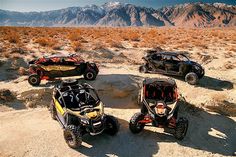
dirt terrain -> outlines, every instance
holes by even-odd
[[[37,29],[15,28],[1,27],[0,33],[6,34],[1,38],[0,48],[1,52],[0,67],[0,156],[6,157],[11,156],[95,156],[175,156],[233,156],[236,152],[236,91],[235,87],[236,81],[236,66],[235,59],[236,57],[235,28],[227,29],[195,29],[180,30],[177,34],[183,38],[176,41],[170,32],[175,32],[177,29],[153,29],[153,37],[158,39],[149,47],[145,47],[145,38],[148,33],[146,28],[140,29],[135,29],[134,33],[128,37],[138,35],[139,41],[132,41],[133,37],[126,40],[118,40],[120,44],[103,44],[93,48],[97,40],[102,43],[106,41],[99,39],[92,39],[93,37],[83,34],[83,27],[79,34],[88,42],[81,42],[82,38],[72,42],[79,42],[82,49],[75,51],[73,45],[64,46],[62,50],[55,50],[50,46],[43,46],[33,41],[37,39],[32,39],[28,42],[24,41]],[[96,80],[88,82],[97,89],[102,100],[106,106],[105,111],[117,117],[121,127],[119,133],[113,137],[106,135],[102,135],[93,137],[89,136],[85,136],[81,148],[74,150],[69,148],[64,141],[61,127],[57,122],[51,119],[47,106],[51,100],[51,94],[53,86],[61,81],[59,80],[51,82],[43,81],[39,87],[33,87],[28,84],[27,79],[27,62],[32,59],[43,55],[58,54],[68,54],[71,53],[76,53],[86,60],[94,61],[99,64],[100,72]],[[140,84],[145,77],[168,77],[156,74],[142,74],[138,72],[138,67],[142,62],[142,58],[149,49],[160,49],[180,51],[185,51],[190,58],[200,63],[205,67],[206,75],[200,81],[198,85],[194,86],[189,85],[180,78],[174,78],[177,83],[179,91],[186,99],[188,103],[182,105],[180,112],[180,116],[186,116],[189,120],[189,128],[186,138],[182,141],[176,141],[172,135],[164,133],[162,129],[148,127],[141,133],[137,135],[132,134],[128,129],[128,125],[130,118],[134,113],[139,111],[139,107],[137,104],[137,95]],[[18,42],[12,43],[9,36],[6,32],[14,32],[16,30],[20,37]],[[92,30],[95,34],[100,31],[100,36],[106,28],[87,28]],[[63,37],[65,34],[59,32],[58,34],[63,38],[52,38],[60,41],[65,45],[64,40],[71,40]],[[113,33],[115,39],[117,35],[113,29],[108,29],[108,38]],[[164,43],[160,42],[159,37],[170,38]],[[189,43],[184,45],[183,39],[189,38]],[[124,33],[130,29],[122,29],[115,28]],[[45,35],[41,29],[37,28],[42,35]],[[198,41],[202,37],[202,41]],[[83,78],[79,79],[83,82]]]

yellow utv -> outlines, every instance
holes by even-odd
[[[65,140],[69,147],[76,148],[80,146],[82,142],[82,136],[86,134],[95,135],[102,134],[100,133],[104,132],[110,135],[115,135],[119,129],[119,125],[117,120],[114,116],[104,114],[104,106],[97,93],[95,89],[90,85],[86,83],[79,83],[78,80],[67,80],[58,85],[54,87],[53,94],[53,99],[50,105],[50,110],[52,118],[56,120],[60,123],[62,127],[64,132],[64,136]]]

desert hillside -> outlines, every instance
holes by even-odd
[[[13,156],[107,156],[191,156],[233,156],[236,152],[236,91],[235,87],[236,81],[236,28],[207,28],[201,29],[179,28],[151,28],[147,27],[139,28],[114,28],[106,27],[74,28],[0,27],[0,149],[0,156],[6,157]],[[117,117],[121,127],[119,133],[113,137],[102,135],[93,137],[89,136],[84,137],[82,147],[75,150],[69,148],[64,141],[62,129],[58,123],[51,118],[47,108],[51,99],[52,88],[62,80],[48,82],[44,80],[39,87],[31,87],[27,81],[27,62],[39,57],[57,54],[72,54],[77,53],[85,60],[98,63],[100,71],[96,80],[88,82],[98,90],[99,95],[106,106],[104,111]],[[144,132],[134,136],[129,130],[128,124],[132,115],[140,110],[137,104],[137,96],[142,80],[147,77],[168,77],[157,74],[139,74],[138,67],[143,63],[142,58],[149,50],[183,52],[193,60],[201,64],[205,69],[206,73],[197,86],[188,85],[183,79],[175,77],[179,91],[188,102],[181,105],[180,116],[186,116],[189,120],[189,128],[186,137],[183,141],[178,141],[171,135],[164,133],[162,129],[146,127]],[[77,77],[83,82],[83,78]]]
[[[109,2],[100,6],[98,5],[90,5],[83,7],[77,6],[56,10],[36,12],[22,12],[2,10],[0,8],[0,26],[38,26],[42,27],[47,26],[51,27],[78,26],[113,26],[117,27],[130,26],[151,26],[160,27],[164,26],[171,27],[177,26],[178,27],[227,27],[236,26],[236,6],[223,3],[206,3],[200,2],[188,3],[180,4],[172,6],[168,6],[161,8],[148,8],[132,4],[116,2]]]

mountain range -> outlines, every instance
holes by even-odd
[[[46,26],[50,27],[63,26],[113,26],[117,27],[128,26],[166,26],[189,27],[217,27],[236,26],[236,6],[232,5],[228,5],[223,3],[212,3],[214,4],[197,2],[195,3],[188,3],[156,9],[137,6],[130,4],[125,4],[118,2],[109,2],[99,6],[95,5],[91,5],[83,7],[71,7],[63,9],[57,10],[38,12],[18,12],[14,11],[0,10],[0,26]]]

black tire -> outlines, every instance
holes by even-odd
[[[199,79],[196,73],[192,72],[188,73],[185,77],[185,81],[191,85],[196,85],[198,83],[198,79]]]
[[[84,75],[85,80],[95,80],[97,75],[96,71],[92,69],[87,70],[85,71],[83,77]]]
[[[64,138],[69,147],[73,148],[74,149],[75,149],[81,145],[82,141],[82,137],[80,132],[78,128],[79,127],[77,127],[74,125],[68,125],[64,130]]]
[[[52,119],[56,120],[56,114],[57,114],[55,106],[53,100],[52,100],[50,104],[49,108],[51,115]]]
[[[181,117],[176,124],[175,132],[174,135],[177,140],[183,140],[183,139],[185,136],[187,132],[188,128],[188,120],[185,118]]]
[[[31,74],[28,78],[28,83],[33,86],[38,86],[40,84],[41,80],[39,75],[37,74]]]
[[[131,118],[129,125],[129,128],[131,132],[135,134],[139,133],[144,129],[145,125],[146,124],[142,124],[138,123],[140,120],[144,119],[144,114],[140,113],[135,113]]]
[[[146,65],[143,65],[139,67],[139,72],[142,73],[147,73],[148,70],[147,69]]]
[[[106,115],[106,119],[105,126],[106,124],[105,133],[106,133],[112,136],[116,134],[119,130],[119,125],[118,120],[114,117],[110,115]]]

